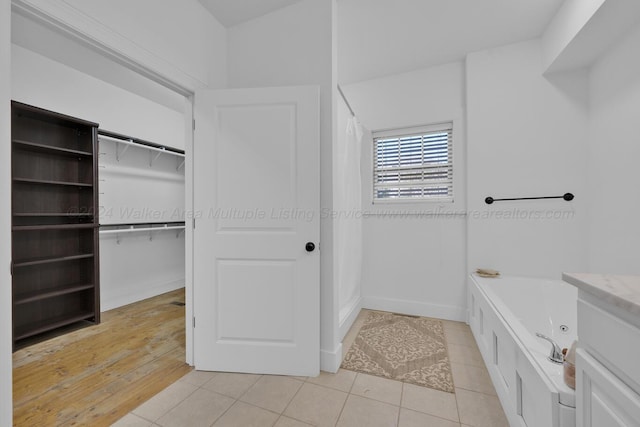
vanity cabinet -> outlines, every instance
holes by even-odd
[[[640,426],[640,396],[625,384],[602,364],[583,349],[578,349],[576,354],[577,370],[577,425],[585,427],[623,427]]]
[[[576,403],[577,427],[640,427],[640,355],[640,307],[636,299],[640,290],[640,278],[613,276],[585,275],[565,275],[564,279],[578,287],[578,332],[579,344],[576,354]]]

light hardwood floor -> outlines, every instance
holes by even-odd
[[[191,368],[185,363],[185,311],[183,306],[170,304],[175,301],[184,302],[184,290],[179,290],[103,313],[101,324],[78,330],[17,351],[13,356],[14,426],[60,426],[77,425],[108,426],[189,372]]]

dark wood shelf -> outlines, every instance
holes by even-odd
[[[30,184],[49,185],[64,186],[88,188],[92,188],[94,184],[75,182],[71,182],[48,180],[39,179],[19,178],[13,178],[14,182]]]
[[[13,217],[94,217],[93,213],[13,213]]]
[[[80,224],[61,224],[39,225],[27,225],[13,226],[11,231],[29,231],[52,230],[73,230],[86,229],[97,228],[98,226],[97,224],[89,223],[84,223]]]
[[[78,292],[94,288],[94,284],[80,284],[78,285],[63,286],[44,291],[35,291],[22,294],[14,294],[14,304],[17,305],[38,301],[72,293]]]
[[[77,312],[40,321],[18,327],[14,329],[14,341],[16,341],[58,328],[84,320],[94,318],[94,311],[80,311]]]
[[[25,344],[45,339],[44,333],[84,320],[100,323],[98,212],[98,185],[97,124],[13,101],[11,105],[12,161],[12,305],[13,345],[32,336]]]
[[[78,255],[74,255],[62,257],[48,257],[32,259],[30,260],[17,262],[13,264],[13,268],[17,268],[38,265],[52,263],[71,261],[75,260],[91,258],[95,255],[91,254],[80,254]]]
[[[84,151],[58,147],[22,140],[16,140],[18,139],[12,141],[15,146],[32,151],[53,153],[62,155],[78,157],[77,156],[89,157],[93,156],[93,153]]]

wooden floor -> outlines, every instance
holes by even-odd
[[[14,426],[63,426],[77,425],[108,426],[192,370],[185,362],[185,306],[170,304],[174,302],[184,302],[184,290],[179,290],[103,313],[101,325],[87,327],[17,351],[13,356]]]

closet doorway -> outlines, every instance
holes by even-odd
[[[187,169],[190,165],[183,152],[191,142],[191,100],[185,91],[178,92],[134,71],[82,42],[14,9],[12,16],[12,98],[23,103],[99,123],[99,214],[101,227],[100,246],[102,324],[76,330],[77,324],[58,331],[69,333],[32,347],[26,347],[14,354],[14,405],[36,405],[41,407],[40,416],[54,415],[58,421],[105,419],[123,410],[127,405],[108,406],[127,389],[132,406],[148,392],[153,395],[191,369],[185,361],[190,359],[185,314],[185,284],[188,280],[185,259],[189,238],[184,231]],[[17,425],[50,424],[29,409],[15,415]],[[41,405],[48,398],[52,406]]]

